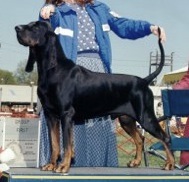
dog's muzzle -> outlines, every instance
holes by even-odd
[[[25,31],[23,26],[21,25],[17,26],[15,28],[17,36],[18,42],[23,45],[26,46],[28,46],[28,44],[26,40],[26,36],[25,38],[24,33],[25,35],[24,31]]]
[[[15,29],[17,33],[21,31],[23,28],[20,24],[19,26],[16,26]]]

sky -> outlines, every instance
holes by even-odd
[[[169,56],[173,51],[173,71],[188,65],[189,57],[189,14],[188,10],[189,4],[189,0],[116,0],[100,0],[107,4],[110,8],[121,16],[124,17],[137,20],[145,20],[153,24],[161,26],[166,30],[167,40],[164,44],[165,54]],[[44,0],[5,0],[1,2],[0,21],[0,69],[7,70],[12,72],[16,71],[19,61],[27,60],[28,54],[28,48],[24,47],[18,43],[14,28],[16,25],[25,24],[38,19],[39,10],[44,5]],[[149,75],[149,69],[150,53],[155,54],[158,49],[158,40],[156,36],[152,35],[140,39],[134,40],[122,39],[116,36],[114,33],[110,32],[113,58],[112,63],[112,69],[114,73],[122,73],[136,75],[142,77]],[[163,70],[161,75],[170,71],[170,67],[166,66]]]

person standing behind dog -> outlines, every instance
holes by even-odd
[[[173,87],[174,90],[183,90],[181,89],[185,90],[189,89],[189,66],[188,64],[188,69],[186,73],[183,76],[180,81],[174,84]],[[189,151],[181,151],[180,158],[180,165],[185,165],[189,164]],[[185,126],[183,136],[187,138],[189,138],[189,116],[188,116]],[[188,143],[185,144],[188,145]],[[177,117],[176,119],[178,119]]]
[[[123,18],[114,12],[105,4],[95,0],[46,0],[44,5],[40,11],[40,19],[50,21],[54,31],[58,36],[63,49],[66,56],[77,64],[96,72],[111,73],[111,47],[108,32],[111,30],[121,38],[133,39],[141,38],[152,33],[158,36],[158,26],[153,25],[145,21],[136,21]],[[74,130],[75,166],[118,166],[117,150],[116,145],[116,138],[114,130],[114,125],[109,115],[105,117],[92,119],[87,120],[84,125],[75,125]],[[47,154],[40,160],[41,166],[47,163],[49,159],[48,149],[49,147],[47,129],[44,117],[42,112],[41,150],[40,150],[42,155]],[[165,32],[161,27],[161,37],[164,42],[165,39]]]

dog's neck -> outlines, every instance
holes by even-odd
[[[67,62],[67,59],[65,55],[61,45],[59,41],[57,36],[56,35],[52,36],[54,35],[50,36],[45,45],[41,47],[37,47],[38,51],[35,51],[39,53],[38,58],[38,62],[37,60],[38,68],[39,72],[42,72],[50,70],[56,68],[54,67],[59,67],[60,65],[67,64],[64,62]],[[48,61],[46,60],[47,58],[48,60]],[[44,69],[45,67],[45,71]]]

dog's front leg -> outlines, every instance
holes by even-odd
[[[48,122],[48,127],[50,135],[51,149],[51,153],[52,151],[51,156],[50,163],[47,164],[42,167],[42,170],[47,171],[51,171],[56,169],[57,167],[57,162],[58,158],[60,155],[60,121],[55,119],[49,119]]]
[[[55,171],[58,172],[67,173],[69,171],[71,163],[71,159],[73,155],[72,145],[73,139],[72,141],[73,136],[72,138],[73,132],[72,134],[73,128],[73,123],[72,119],[75,112],[73,108],[70,108],[69,111],[64,114],[62,120],[61,120],[63,135],[63,139],[64,153],[64,157],[62,162]]]

